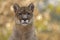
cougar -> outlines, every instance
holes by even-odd
[[[33,15],[34,7],[33,3],[32,3],[27,6],[22,6],[24,7],[19,6],[16,2],[13,6],[15,17],[15,24],[12,34],[9,39],[10,40],[36,40],[35,29],[34,25],[33,24],[34,18],[33,20]]]

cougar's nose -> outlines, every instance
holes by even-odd
[[[27,15],[23,15],[23,20],[27,20]]]
[[[23,15],[23,18],[27,18],[27,15]]]

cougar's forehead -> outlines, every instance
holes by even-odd
[[[32,11],[27,7],[21,7],[20,11],[19,9],[20,13],[23,12],[21,13],[29,12],[27,13],[32,13]]]

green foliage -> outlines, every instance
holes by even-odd
[[[49,4],[48,7],[51,11],[52,10],[54,9],[54,6],[51,4]]]
[[[35,21],[36,30],[41,31],[46,31],[47,30],[47,26],[43,24],[44,20],[42,21],[37,21],[39,20]]]

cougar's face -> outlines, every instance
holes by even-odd
[[[15,15],[21,25],[27,25],[31,23],[33,18],[33,14],[34,6],[35,5],[31,4],[27,7],[21,7],[17,4],[15,4],[14,7]]]

